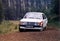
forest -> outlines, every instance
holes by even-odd
[[[59,29],[60,27],[60,13],[59,15],[60,7],[59,9],[60,5],[59,6],[60,2],[59,4],[60,1],[58,0],[0,0],[0,34],[2,34],[12,32],[18,31],[19,24],[18,26],[19,22],[19,20],[24,16],[26,12],[41,12],[45,13],[48,19],[48,23],[47,28],[54,28],[52,29],[57,28]]]
[[[60,20],[59,7],[59,0],[0,0],[0,22],[2,22],[4,20],[19,20],[24,16],[26,12],[41,12],[45,13],[48,18],[49,22],[56,22],[57,20],[58,24]]]

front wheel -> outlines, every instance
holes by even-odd
[[[45,29],[40,29],[40,31],[43,31]]]
[[[48,28],[44,27],[43,29],[40,29],[40,31],[44,31]]]
[[[21,27],[19,25],[19,31],[22,32],[24,30],[20,28]]]
[[[43,31],[44,31],[48,28],[44,27]]]

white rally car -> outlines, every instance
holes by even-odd
[[[44,13],[38,12],[29,12],[27,13],[26,13],[24,17],[20,20],[19,27],[19,31],[22,31],[26,29],[37,29],[41,31],[42,31],[46,28],[48,20],[47,19],[46,15]]]

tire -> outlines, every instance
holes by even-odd
[[[21,27],[19,25],[19,31],[22,32],[24,30],[20,28]]]
[[[47,30],[46,29],[46,27],[44,27],[43,31]]]
[[[43,31],[45,29],[40,29],[40,31]]]
[[[44,29],[40,29],[40,31],[45,31],[46,29],[46,27],[42,28]]]
[[[41,30],[40,28],[40,31],[43,31],[44,30],[43,25]]]

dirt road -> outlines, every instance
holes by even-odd
[[[60,41],[60,31],[58,30],[51,29],[47,29],[47,30],[42,32],[38,31],[35,31],[31,32],[33,31],[23,32],[16,32],[8,34],[0,35],[0,41]]]

